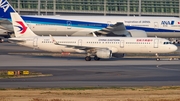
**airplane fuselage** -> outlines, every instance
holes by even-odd
[[[142,30],[146,32],[148,37],[153,37],[155,36],[167,38],[176,38],[180,37],[180,19],[175,17],[136,17],[108,16],[31,16],[27,15],[29,16],[22,16],[22,17],[31,29],[32,30],[38,35],[42,35],[46,36],[50,34],[54,36],[59,36],[59,35],[63,36],[66,35],[81,36],[85,36],[92,32],[100,30],[112,24],[116,24],[118,22],[123,22],[127,30],[134,30],[134,29],[138,30]],[[6,28],[14,30],[8,26],[8,28],[6,24]]]
[[[70,45],[88,47],[92,47],[103,48],[107,48],[113,52],[111,53],[164,53],[173,52],[175,48],[176,49],[177,49],[176,46],[172,45],[168,40],[159,38],[124,38],[118,37],[120,38],[114,37],[100,37],[102,38],[96,37],[54,37],[55,40],[60,44],[62,44],[62,45],[55,45],[50,38],[51,37],[31,37],[27,38],[17,38],[21,40],[25,40],[25,42],[21,42],[17,43],[17,44],[33,48],[51,52],[71,52],[86,53],[86,51],[85,51],[71,47],[63,46],[64,43],[66,45]],[[15,38],[9,38],[12,39],[17,39]],[[169,42],[168,44],[166,43]]]

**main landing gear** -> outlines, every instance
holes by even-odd
[[[90,56],[86,56],[85,59],[87,61],[91,61],[91,57]]]
[[[156,61],[160,61],[160,59],[158,53],[155,54],[157,58],[156,57]]]
[[[94,56],[94,60],[99,61],[101,59],[96,56]]]
[[[85,59],[87,61],[91,61],[91,56],[86,56]],[[98,61],[99,60],[101,59],[96,56],[94,56],[94,60]]]

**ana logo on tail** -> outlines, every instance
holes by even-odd
[[[1,7],[4,11],[5,13],[7,11],[10,6],[9,3],[5,0],[0,0],[0,9]]]
[[[16,21],[17,23],[21,25],[22,26],[14,26],[17,27],[21,30],[18,31],[22,32],[19,34],[24,34],[22,33],[26,32],[27,28],[22,21]]]

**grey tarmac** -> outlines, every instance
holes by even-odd
[[[26,48],[12,44],[3,44],[5,45],[0,45],[1,49],[0,50],[0,70],[26,70],[45,73],[46,74],[52,74],[53,76],[44,77],[22,78],[4,79],[0,79],[0,88],[36,88],[40,87],[45,88],[50,88],[73,87],[124,87],[147,86],[180,86],[180,60],[170,61],[165,60],[163,61],[157,61],[153,59],[137,58],[132,58],[134,59],[129,58],[115,59],[96,61],[84,61],[84,58],[80,57],[64,57],[42,56],[16,55],[12,55],[7,53],[18,52],[29,52],[27,53],[36,52],[43,52],[27,48]]]

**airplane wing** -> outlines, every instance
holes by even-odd
[[[54,43],[56,45],[67,46],[65,47],[71,48],[83,50],[89,50],[97,48],[98,47],[88,47],[82,46],[72,45],[68,45],[64,44]]]
[[[7,19],[0,18],[0,29],[7,30],[8,31],[12,31],[3,26],[4,25],[12,25],[12,23]]]
[[[3,19],[5,18],[1,19],[0,17],[0,23],[5,24],[13,24],[7,19]]]
[[[117,22],[116,24],[112,25],[110,25],[106,28],[101,29],[101,30],[93,32],[97,35],[101,35],[110,36],[125,36],[129,35],[129,33],[126,29],[123,23],[124,22]]]
[[[60,44],[50,35],[49,35],[54,44],[57,45],[65,46],[69,48],[71,48],[83,50],[90,50],[103,49],[109,49],[105,47],[96,47],[90,46],[92,47],[88,46],[89,47],[85,46],[71,45],[64,44]]]

